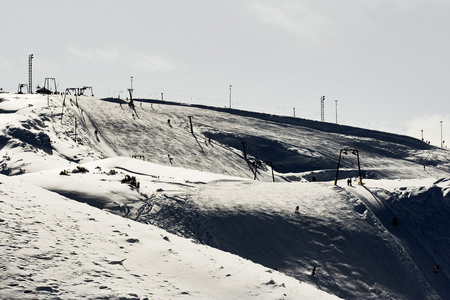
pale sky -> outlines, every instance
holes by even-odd
[[[325,96],[325,121],[335,123],[337,99],[337,123],[410,135],[419,138],[424,129],[424,138],[440,146],[440,121],[443,120],[443,139],[450,138],[450,1],[438,0],[213,0],[89,0],[83,1],[61,0],[0,0],[0,88],[15,93],[19,83],[28,83],[28,55],[33,54],[33,90],[43,85],[45,77],[55,77],[60,90],[70,87],[92,86],[97,97],[120,96],[125,99],[133,75],[134,98],[159,98],[164,92],[164,100],[229,107],[230,85],[232,85],[232,107],[242,109],[293,116],[294,106],[296,117],[320,120],[320,97]]]

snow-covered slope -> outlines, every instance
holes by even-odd
[[[111,101],[95,101],[91,98],[83,97],[78,100],[81,111],[95,120],[99,129],[116,148],[119,154],[125,156],[144,155],[146,160],[156,163],[210,171],[216,173],[250,178],[254,178],[252,165],[253,161],[271,162],[279,180],[310,180],[313,173],[318,180],[331,180],[335,177],[337,161],[340,150],[346,148],[359,149],[363,176],[367,178],[416,178],[441,174],[450,171],[448,152],[431,146],[419,140],[413,138],[329,123],[225,109],[201,107],[190,105],[177,105],[163,102],[135,101],[135,108],[131,109],[128,105]],[[356,158],[349,153],[341,162],[341,167],[353,170],[352,175],[356,175]],[[258,180],[271,181],[271,167],[263,163],[257,174]],[[242,141],[245,145],[247,160],[244,157]],[[342,169],[342,176],[350,175]],[[428,167],[426,174],[424,166]],[[193,133],[190,128],[191,121]]]
[[[68,97],[63,108],[61,96],[7,95],[0,102],[0,145],[1,173],[21,178],[1,177],[3,233],[11,237],[16,223],[30,231],[39,231],[40,222],[69,230],[80,239],[48,242],[61,251],[65,245],[85,245],[84,255],[91,261],[103,261],[100,266],[116,276],[137,281],[123,287],[112,279],[100,287],[89,281],[79,284],[87,287],[82,291],[60,287],[76,281],[62,278],[62,273],[83,272],[93,266],[72,265],[72,270],[61,271],[51,284],[40,277],[39,284],[17,285],[16,279],[4,284],[6,296],[17,297],[23,293],[68,298],[74,297],[107,297],[152,298],[208,298],[315,299],[333,294],[346,299],[449,299],[450,281],[448,275],[450,245],[448,191],[449,165],[448,152],[408,137],[313,121],[232,110],[150,101],[135,101],[134,109],[116,99],[102,100],[89,97]],[[158,266],[178,271],[158,271],[165,285],[154,279],[150,288],[140,288],[139,279],[153,274],[127,257],[115,257],[108,246],[92,255],[99,244],[86,241],[86,235],[122,247],[141,260],[141,252],[148,251],[158,260]],[[189,264],[190,254],[197,252],[219,262],[222,257],[230,257],[229,264],[244,274],[229,285],[225,280],[235,276],[229,271],[224,278],[204,256],[195,257],[204,264]],[[357,185],[357,158],[350,154],[343,157],[337,186],[333,185],[339,149],[359,149],[364,186]],[[36,202],[44,208],[28,213],[45,215],[45,209],[65,218],[50,217],[32,224],[14,214]],[[8,239],[0,249],[8,255],[8,261],[21,261],[33,257],[28,253],[10,251],[15,239]],[[50,246],[39,237],[32,241],[19,243],[22,250],[35,247],[37,252]],[[250,260],[256,264],[169,234],[154,226]],[[28,268],[45,262],[62,270],[66,264],[57,264],[57,259],[33,259]],[[116,239],[125,232],[139,244]],[[126,177],[135,177],[138,184],[120,183]],[[275,269],[291,277],[266,278],[267,274],[281,276]],[[116,217],[96,209],[101,208],[127,218]],[[97,208],[71,202],[67,198],[88,203]],[[1,267],[2,276],[10,276],[10,269]],[[86,227],[70,227],[71,219]],[[353,176],[353,186],[347,186],[345,180]],[[94,222],[85,215],[99,213]],[[440,264],[439,273],[433,273],[434,264]],[[107,264],[126,258],[123,264]],[[160,237],[167,237],[173,245],[166,247],[168,242]],[[269,163],[273,164],[275,184]],[[391,224],[395,216],[398,226]],[[319,182],[310,182],[314,175]],[[310,275],[315,266],[316,275]]]
[[[178,298],[205,299],[338,299],[309,285],[278,272],[246,260],[168,233],[161,229],[129,220],[65,198],[17,179],[0,175],[0,224],[1,228],[0,251],[1,255],[0,272],[0,299],[174,299]]]

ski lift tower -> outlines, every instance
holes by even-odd
[[[53,82],[54,87],[53,94],[57,94],[57,90],[56,79],[54,78],[45,78],[44,83],[44,88],[49,89],[47,90],[51,91],[50,82]]]
[[[130,98],[130,102],[133,102],[132,94],[133,90],[134,89],[128,89]]]
[[[133,88],[133,76],[131,76],[131,87],[132,88],[128,89],[130,97],[130,105],[133,105],[133,100],[132,96]]]
[[[25,86],[28,90],[28,88],[27,84],[19,84],[18,87],[18,94],[24,94],[24,92],[22,90]]]
[[[362,177],[360,163],[359,155],[359,151],[356,149],[341,149],[340,151],[337,168],[336,173],[335,182],[334,180],[334,185],[337,185],[339,171],[341,160],[342,154],[346,155],[350,153],[354,155],[356,155],[358,168],[359,182],[360,185],[362,185]]]
[[[33,54],[30,54],[29,57],[29,80],[28,89],[28,93],[30,94],[34,93],[32,91],[32,64]]]
[[[88,90],[92,91],[91,92],[91,96],[93,97],[94,96],[92,87],[88,86],[83,86],[83,87],[79,89],[80,96],[83,95],[85,95],[85,91]]]

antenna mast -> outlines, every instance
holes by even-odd
[[[29,57],[29,80],[28,89],[28,93],[32,94],[33,93],[32,88],[32,64],[33,54],[30,54]]]

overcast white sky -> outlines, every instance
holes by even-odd
[[[297,117],[320,120],[320,97],[325,95],[325,121],[336,122],[336,100],[338,100],[338,123],[406,134],[420,138],[423,129],[425,139],[440,145],[440,120],[443,120],[443,137],[450,139],[450,1],[442,0],[249,0],[121,0],[94,0],[82,1],[60,0],[2,0],[0,6],[0,87],[14,93],[19,83],[28,83],[28,55],[33,53],[33,91],[38,84],[42,86],[46,77],[55,77],[61,91],[68,87],[92,86],[96,96],[125,96],[133,75],[134,98],[160,98],[164,92],[164,99],[229,107],[229,85],[232,85],[232,107],[292,116],[294,108]]]

